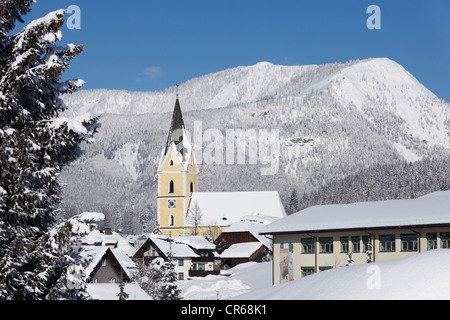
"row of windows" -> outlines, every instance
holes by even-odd
[[[369,251],[371,240],[371,236],[353,236],[351,237],[341,237],[340,240],[341,246],[340,251],[344,253],[352,252],[356,253],[361,252],[361,238],[362,240],[363,248],[363,252]],[[319,239],[319,253],[334,253],[334,243],[332,237],[324,237]],[[315,238],[301,238],[302,248],[302,253],[307,254],[311,254],[315,253]]]
[[[346,253],[351,252],[355,253],[364,252],[371,250],[371,236],[345,236],[340,238],[340,253]],[[418,251],[418,234],[400,234],[401,247],[400,251]],[[379,252],[396,252],[396,237],[394,233],[389,235],[379,235]],[[332,237],[323,237],[318,239],[319,245],[319,253],[334,253],[334,243]],[[301,241],[303,254],[314,254],[316,245],[315,244],[315,238],[302,238]],[[438,233],[426,233],[427,243],[427,250],[435,249],[438,248]],[[448,233],[440,233],[441,248],[450,248],[450,232]],[[362,241],[362,248],[361,245],[361,239]]]

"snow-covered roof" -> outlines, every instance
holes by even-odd
[[[84,246],[80,252],[80,256],[87,258],[89,262],[90,261],[88,266],[86,267],[85,272],[86,276],[90,277],[92,273],[96,267],[100,262],[109,249],[120,264],[122,268],[130,280],[132,278],[137,269],[136,264],[120,249],[111,249],[106,246]]]
[[[262,244],[259,242],[249,242],[245,243],[237,243],[232,245],[221,254],[220,256],[222,259],[227,258],[248,258],[258,250],[261,248]]]
[[[417,199],[392,200],[373,202],[365,202],[343,205],[328,205],[311,207],[292,215],[274,222],[261,229],[260,234],[267,234],[301,232],[309,232],[331,230],[363,229],[389,227],[400,227],[429,225],[450,224],[450,191],[443,191],[430,194]]]
[[[94,230],[82,238],[82,242],[89,245],[93,245],[99,242],[102,246],[106,246],[108,244],[112,244],[116,245],[117,243],[117,248],[119,248],[125,253],[129,256],[133,256],[136,250],[130,243],[128,239],[122,236],[118,233],[114,232],[110,235],[104,234],[98,230]]]
[[[199,257],[188,245],[180,243],[172,242],[172,250],[174,258],[190,258],[194,257],[195,258]],[[170,238],[162,235],[153,235],[149,237],[157,247],[167,256],[170,250]]]
[[[81,251],[80,250],[79,255],[85,258],[89,261],[90,261],[88,265],[85,270],[86,277],[90,277],[95,268],[99,263],[106,253],[106,252],[109,248],[110,247],[102,246],[86,246],[88,247],[83,247]]]
[[[268,248],[272,247],[271,246],[271,239],[269,239],[264,236],[259,234],[259,233],[264,227],[266,225],[258,222],[246,221],[238,221],[240,222],[233,223],[229,228],[225,229],[222,233],[235,233],[248,232],[254,236],[254,237]]]
[[[180,236],[171,238],[177,243],[184,244],[189,246],[197,250],[203,249],[206,250],[215,250],[216,248],[214,244],[210,242],[203,236],[186,236],[182,235]]]
[[[193,193],[190,208],[191,212],[196,204],[201,212],[201,217],[200,226],[208,226],[212,225],[223,226],[228,226],[233,223],[240,221],[243,217],[254,216],[271,216],[275,218],[282,218],[286,216],[281,200],[277,191],[270,191],[266,192],[201,192]],[[186,219],[185,226],[189,227],[193,223],[188,215]]]

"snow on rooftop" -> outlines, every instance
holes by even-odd
[[[200,250],[198,249],[214,250],[216,249],[215,245],[207,240],[204,236],[180,236],[172,238],[176,243],[183,244],[187,245],[195,249]]]
[[[233,223],[240,221],[243,217],[254,216],[271,216],[277,218],[282,218],[286,216],[281,200],[277,191],[269,191],[267,192],[203,192],[193,193],[190,207],[192,211],[195,205],[199,207],[202,217],[200,222],[200,226],[216,225],[219,226],[228,226]],[[188,215],[185,226],[189,227],[191,222]]]
[[[227,258],[248,258],[253,254],[260,248],[262,244],[259,242],[249,242],[245,243],[237,243],[232,245],[221,254],[220,256],[222,259]]]
[[[259,234],[259,233],[264,227],[266,225],[258,222],[246,221],[238,221],[240,222],[233,223],[229,228],[225,229],[222,233],[237,233],[248,232],[254,236],[254,237],[268,248],[272,247],[271,246],[271,239],[266,238],[266,237]]]
[[[185,244],[179,243],[172,241],[172,250],[174,258],[180,258],[199,257],[190,247]],[[170,250],[170,245],[171,247],[170,240],[172,238],[161,235],[153,235],[149,237],[153,242],[166,256]]]
[[[335,230],[388,227],[416,226],[421,225],[450,224],[450,191],[436,192],[417,199],[392,200],[373,202],[365,202],[349,204],[314,206],[274,222],[263,228],[260,232],[262,234],[267,234],[293,232]]]

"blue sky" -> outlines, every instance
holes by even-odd
[[[238,66],[254,64],[261,61],[268,61],[275,64],[296,65],[319,64],[377,57],[387,57],[401,64],[421,82],[438,96],[450,102],[450,1],[446,0],[314,0],[280,0],[276,1],[258,0],[229,0],[225,1],[207,0],[138,0],[116,1],[94,0],[39,0],[25,20],[28,22],[49,12],[77,4],[81,10],[81,30],[63,29],[63,43],[86,43],[86,51],[72,63],[72,68],[64,77],[84,79],[87,83],[84,89],[124,89],[134,91],[149,91],[160,90],[202,75]],[[370,15],[365,12],[372,3],[381,8],[381,30],[369,30],[365,25]]]

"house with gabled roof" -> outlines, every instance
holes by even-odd
[[[132,259],[148,266],[154,260],[158,258],[163,258],[166,262],[169,258],[170,251],[175,264],[175,270],[179,280],[186,280],[190,277],[203,277],[207,275],[220,273],[220,258],[215,250],[215,246],[200,236],[187,236],[169,237],[162,235],[150,235],[147,240],[136,252]]]
[[[91,261],[85,271],[89,283],[110,283],[131,282],[133,275],[137,268],[134,262],[119,249],[112,249],[107,246],[92,246],[88,247],[83,247],[79,254]]]

